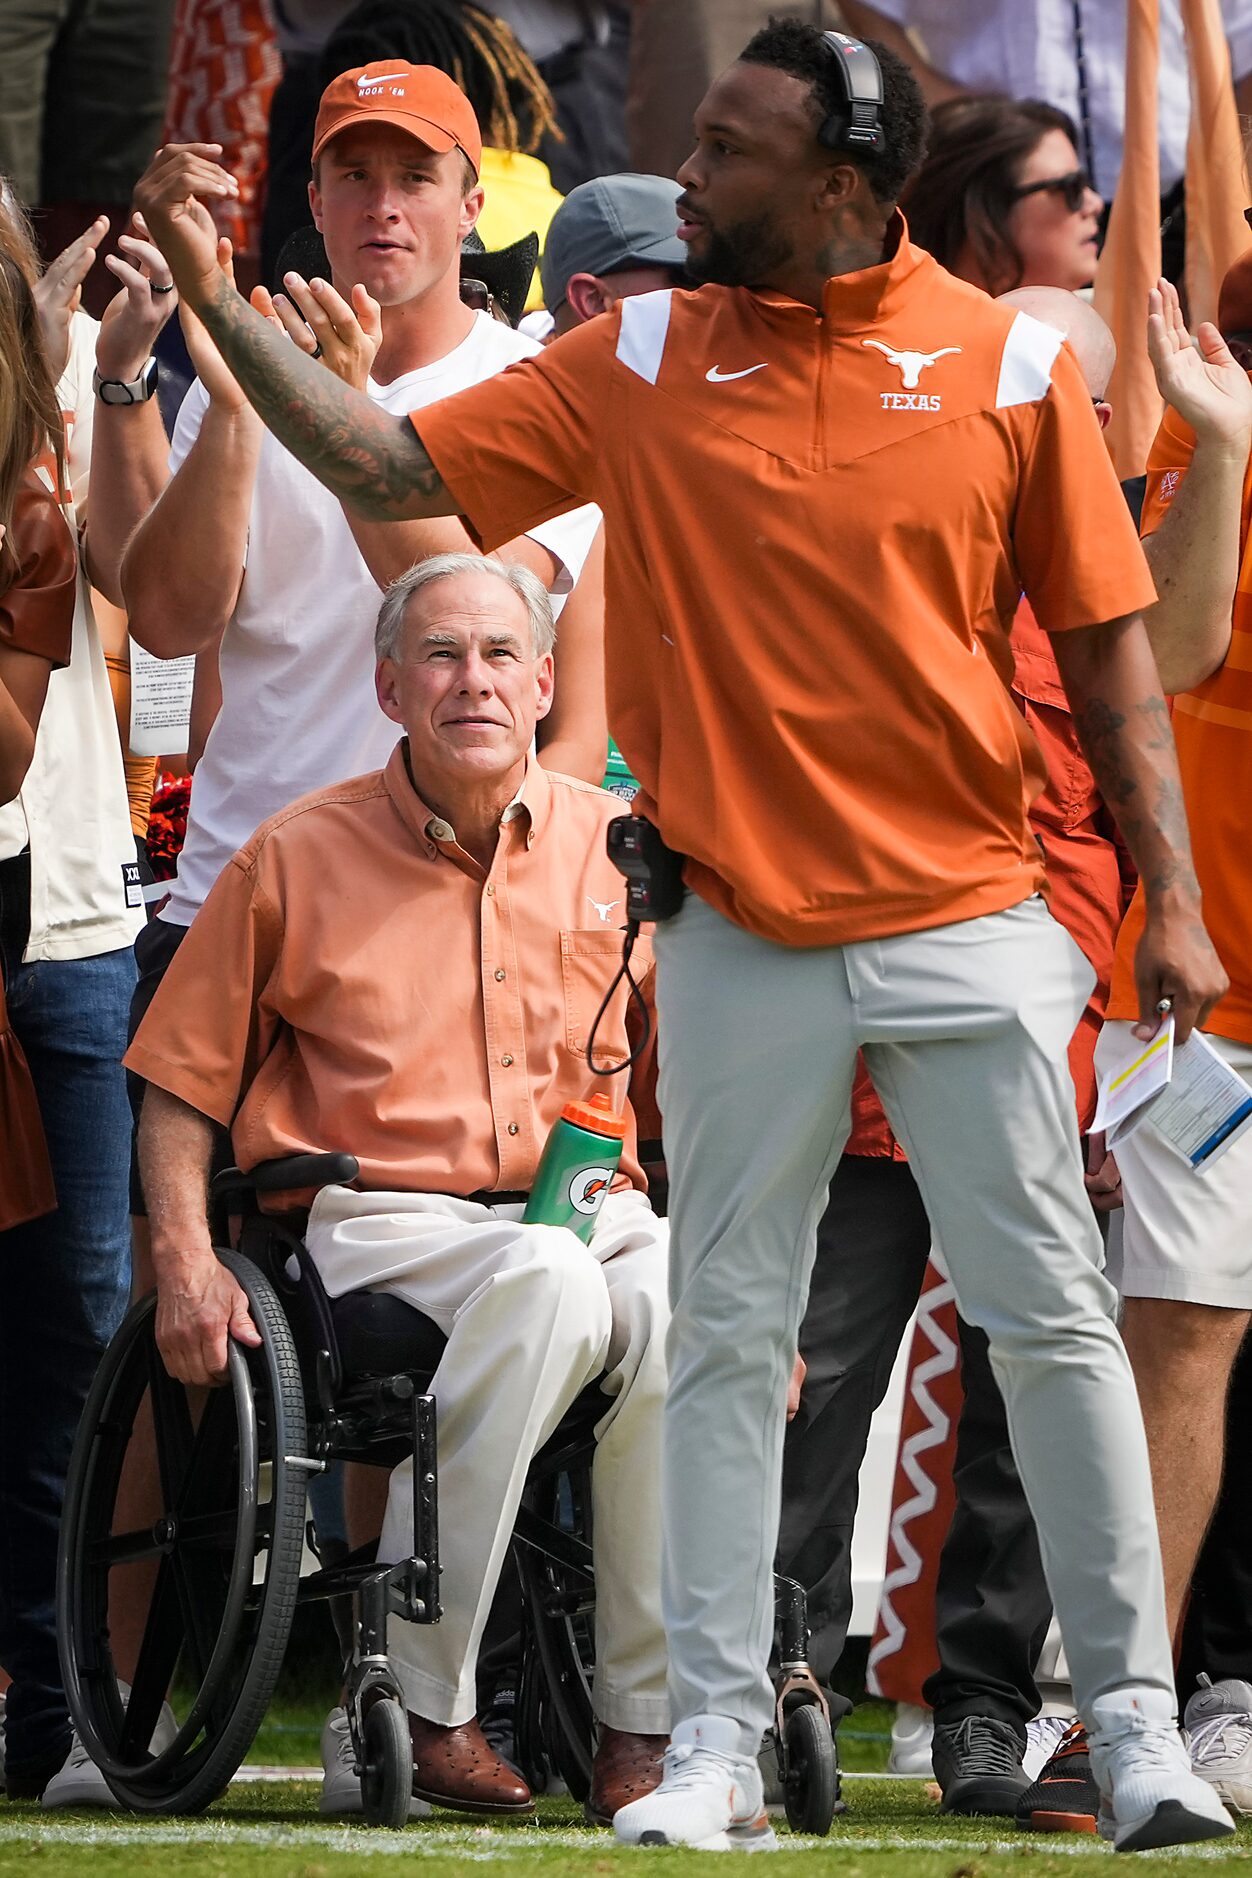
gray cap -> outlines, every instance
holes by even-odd
[[[678,183],[655,175],[621,174],[593,179],[574,188],[559,207],[547,231],[541,263],[541,276],[545,305],[553,313],[565,302],[567,282],[576,273],[602,275],[631,266],[684,267],[687,257],[685,244],[678,239],[676,202],[680,192]]]

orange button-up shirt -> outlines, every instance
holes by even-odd
[[[617,798],[529,763],[519,799],[504,813],[492,867],[484,872],[414,792],[401,743],[385,769],[304,797],[264,825],[227,866],[186,935],[126,1056],[127,1067],[227,1126],[241,1165],[304,1151],[346,1151],[358,1157],[364,1189],[452,1193],[529,1189],[547,1136],[566,1102],[608,1088],[629,1114],[622,1175],[644,1186],[623,1077],[593,1078],[583,1057],[591,1023],[620,962],[625,889],[605,850],[605,825],[622,811]],[[622,985],[596,1035],[597,1059],[610,1064],[627,1056],[627,990]],[[635,947],[634,976],[651,996],[651,947],[642,938]]]

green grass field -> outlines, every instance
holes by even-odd
[[[584,1828],[578,1808],[569,1800],[543,1800],[533,1824],[477,1826],[440,1813],[396,1835],[319,1821],[315,1782],[247,1780],[245,1776],[209,1813],[192,1820],[151,1820],[83,1813],[48,1814],[37,1807],[0,1803],[0,1873],[23,1872],[35,1878],[184,1878],[344,1878],[367,1861],[370,1878],[385,1878],[420,1865],[421,1878],[444,1878],[488,1865],[523,1878],[596,1878],[643,1858],[654,1877],[708,1878],[727,1869],[723,1855],[617,1849],[608,1834]],[[1077,1878],[1076,1868],[1114,1855],[1090,1836],[1043,1838],[1017,1833],[1009,1823],[947,1819],[921,1782],[850,1779],[844,1788],[849,1807],[826,1840],[794,1838],[780,1822],[779,1843],[790,1878],[839,1870],[839,1878]],[[252,1763],[292,1767],[315,1765],[323,1710],[303,1701],[278,1708],[254,1745]],[[881,1705],[864,1704],[845,1724],[839,1738],[845,1770],[872,1774],[886,1763],[888,1713]],[[1207,1864],[1252,1859],[1252,1820],[1235,1840],[1185,1853],[1136,1857],[1157,1878]]]

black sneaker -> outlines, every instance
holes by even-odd
[[[1033,1784],[1022,1795],[1015,1814],[1019,1827],[1039,1831],[1096,1833],[1101,1797],[1091,1770],[1086,1729],[1076,1721],[1067,1732]]]
[[[1015,1817],[1021,1796],[1030,1784],[1022,1765],[1026,1741],[1011,1724],[990,1717],[968,1716],[955,1723],[935,1722],[932,1749],[933,1770],[943,1794],[942,1812],[963,1815]]]

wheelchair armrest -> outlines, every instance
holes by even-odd
[[[225,1169],[213,1179],[210,1190],[210,1200],[220,1200],[239,1195],[320,1189],[328,1185],[346,1183],[356,1178],[359,1172],[359,1164],[354,1156],[344,1153],[321,1153],[292,1155],[264,1162],[247,1172],[235,1167]]]

